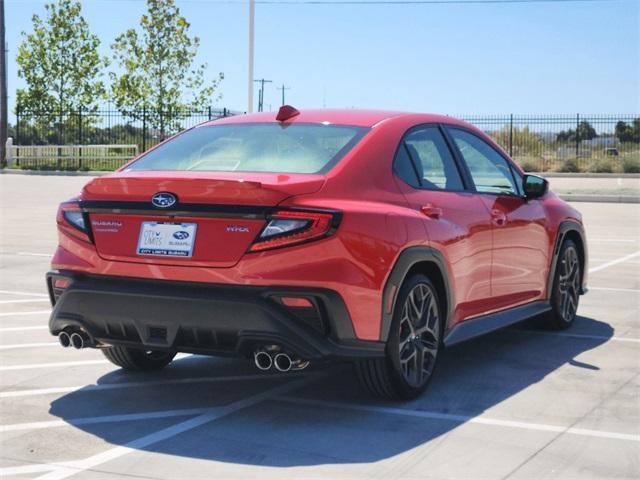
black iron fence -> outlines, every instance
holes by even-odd
[[[19,168],[38,169],[86,169],[109,170],[119,167],[130,157],[146,150],[165,138],[183,129],[208,120],[242,113],[235,111],[208,107],[201,109],[186,109],[163,111],[145,109],[127,112],[111,109],[103,109],[95,111],[52,112],[16,110],[16,124],[10,127],[10,134],[13,138],[13,165]],[[526,171],[538,171],[640,173],[640,115],[622,115],[618,114],[592,115],[464,115],[460,117],[477,126],[495,139]]]

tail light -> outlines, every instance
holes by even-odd
[[[255,252],[295,245],[323,238],[334,233],[338,226],[341,215],[337,212],[315,211],[294,211],[284,210],[276,212],[270,216],[267,224],[251,246],[248,251]]]
[[[60,229],[66,233],[87,242],[92,243],[91,232],[89,226],[88,217],[86,213],[82,211],[79,202],[75,201],[71,201],[60,204],[57,215],[57,223]]]

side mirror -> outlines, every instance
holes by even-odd
[[[525,197],[529,199],[533,199],[541,197],[545,195],[548,191],[548,181],[540,176],[526,174],[523,178],[523,189]]]

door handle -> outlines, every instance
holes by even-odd
[[[426,216],[433,219],[440,219],[443,213],[442,209],[438,207],[436,207],[430,204],[428,204],[421,207],[421,212]]]
[[[506,224],[507,220],[506,214],[500,210],[494,208],[491,212],[492,220],[495,225],[499,226],[503,226]]]

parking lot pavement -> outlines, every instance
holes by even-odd
[[[640,219],[636,205],[577,203],[585,218],[591,255],[590,292],[582,297],[576,326],[565,332],[547,332],[528,322],[446,350],[427,394],[411,402],[397,403],[373,400],[360,390],[349,365],[333,365],[287,375],[260,374],[246,361],[182,355],[163,372],[130,374],[116,369],[96,350],[70,351],[58,347],[46,328],[49,310],[43,278],[55,244],[54,218],[57,202],[76,194],[87,178],[1,175],[0,316],[0,478],[95,479],[134,477],[169,479],[325,478],[336,479],[385,478],[518,478],[636,478],[640,477]]]

